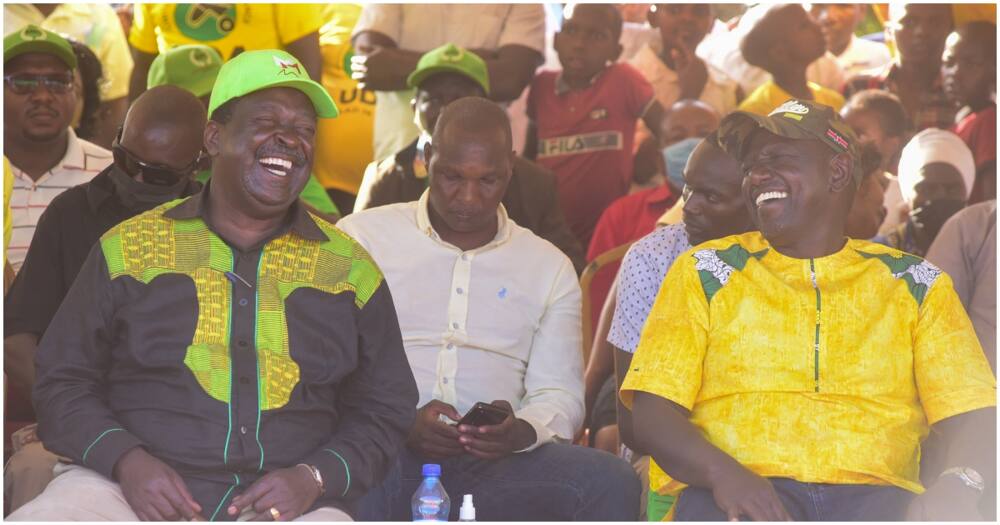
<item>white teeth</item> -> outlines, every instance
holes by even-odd
[[[279,158],[271,157],[267,158],[264,158],[259,161],[261,164],[270,165],[281,168],[283,168],[286,170],[291,169],[292,165],[291,161]]]
[[[271,173],[278,176],[283,177],[287,175],[287,172],[282,170],[282,171],[277,170],[267,167],[264,168]]]
[[[755,202],[758,207],[761,204],[766,201],[776,199],[787,198],[788,196],[787,192],[772,191],[770,192],[765,192],[758,195]]]

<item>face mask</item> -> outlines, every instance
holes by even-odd
[[[116,195],[123,205],[132,210],[145,211],[180,197],[185,189],[192,181],[187,177],[170,186],[153,185],[136,181],[116,165],[112,165],[110,176],[116,190]]]
[[[683,189],[685,185],[683,177],[684,172],[688,159],[695,148],[703,139],[699,137],[692,137],[673,144],[663,149],[662,152],[667,169],[667,174],[670,185],[675,188],[679,189]]]
[[[915,225],[926,233],[929,238],[935,238],[943,225],[950,217],[965,207],[965,201],[957,199],[940,199],[933,200],[915,209],[910,212],[910,219]]]

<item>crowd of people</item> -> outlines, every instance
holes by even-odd
[[[16,4],[4,5],[4,227],[5,517],[13,521],[189,521],[193,520],[410,521],[423,464],[436,463],[456,521],[462,496],[472,493],[480,521],[996,520],[996,8],[987,4],[583,4]]]

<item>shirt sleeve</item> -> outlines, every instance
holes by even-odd
[[[96,243],[38,346],[35,361],[37,378],[33,393],[33,401],[38,419],[38,434],[46,449],[111,478],[114,467],[121,455],[142,442],[118,422],[106,402],[105,378],[111,363],[111,344],[113,340],[114,306],[113,287],[100,243]]]
[[[30,333],[40,337],[45,331],[60,305],[66,292],[63,276],[64,272],[60,263],[64,260],[61,251],[64,244],[59,234],[62,229],[58,217],[61,199],[57,198],[42,214],[39,220],[24,262],[5,298],[4,319],[4,337],[24,333]]]
[[[497,45],[498,49],[508,45],[521,45],[543,53],[545,48],[545,16],[544,7],[540,4],[512,4],[503,25],[503,29]]]
[[[521,408],[515,411],[515,416],[531,424],[535,431],[537,438],[535,443],[521,452],[532,450],[543,444],[556,440],[569,441],[583,422],[584,408],[584,396],[581,321],[581,294],[575,273],[568,259],[563,258],[563,263],[550,291],[546,309],[535,333],[524,379],[525,394],[521,401]]]
[[[322,14],[323,4],[274,4],[277,35],[282,45],[286,45],[312,33],[318,32],[324,21]]]
[[[914,340],[913,360],[914,374],[919,396],[929,424],[963,413],[977,409],[996,405],[996,381],[972,325],[953,288],[951,279],[943,273],[937,277],[925,296],[920,308]]]
[[[96,29],[100,35],[100,40],[97,44],[96,53],[102,65],[103,80],[100,91],[102,101],[116,100],[128,95],[129,84],[133,66],[133,61],[126,36],[116,13],[110,6],[95,4],[91,8],[96,10],[95,16],[99,18]]]
[[[694,267],[693,251],[683,254],[671,268],[663,282],[641,334],[640,342],[620,392],[623,403],[631,409],[634,391],[644,391],[672,401],[690,410],[694,404],[701,386],[703,369],[702,363],[707,350],[709,322],[709,306],[697,271]]]
[[[658,269],[647,250],[644,242],[639,241],[630,248],[625,257],[618,275],[618,285],[615,312],[607,340],[617,348],[628,353],[635,353],[638,346],[642,328],[653,304],[662,281],[657,281]]]
[[[158,54],[157,36],[155,30],[155,18],[154,11],[158,6],[155,4],[134,4],[133,19],[128,39],[131,46],[139,51],[150,54]]]
[[[620,63],[613,66],[619,69],[622,80],[623,93],[626,110],[631,115],[637,118],[641,118],[645,114],[654,98],[654,92],[651,84],[643,77],[641,73],[632,66],[624,63]]]
[[[402,31],[403,13],[404,6],[400,4],[365,4],[358,20],[352,32],[352,38],[364,31],[371,31],[380,33],[390,38],[399,46]]]
[[[363,495],[381,481],[398,452],[415,420],[418,394],[414,378],[404,351],[399,325],[387,283],[385,279],[360,311],[358,316],[359,350],[358,367],[342,383],[338,400],[339,423],[336,432],[329,441],[302,461],[319,469],[324,481],[326,497],[354,499]]]
[[[971,262],[966,255],[965,246],[970,243],[971,239],[967,239],[962,219],[964,213],[960,212],[944,223],[927,253],[926,259],[941,269],[952,279],[954,288],[961,302],[967,307],[972,297],[974,290],[974,272]]]

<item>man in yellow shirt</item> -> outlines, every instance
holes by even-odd
[[[173,47],[184,44],[202,44],[212,46],[226,62],[243,51],[266,49],[283,49],[297,58],[313,80],[320,80],[321,60],[318,32],[322,22],[322,4],[178,4],[137,4],[134,9],[134,16],[129,35],[135,65],[131,77],[129,95],[132,101],[146,89],[148,69],[155,57]]]
[[[855,135],[829,107],[792,99],[766,117],[738,111],[723,120],[720,130],[722,146],[744,165],[743,191],[758,231],[705,242],[681,255],[667,274],[647,321],[622,389],[622,402],[632,407],[634,440],[672,477],[689,485],[677,502],[675,519],[714,521],[747,517],[757,520],[980,520],[975,505],[994,478],[996,382],[948,275],[918,257],[868,242],[845,239],[844,228],[861,175]],[[931,481],[925,493],[920,474],[921,443],[932,425],[947,443],[944,472],[922,477]]]

